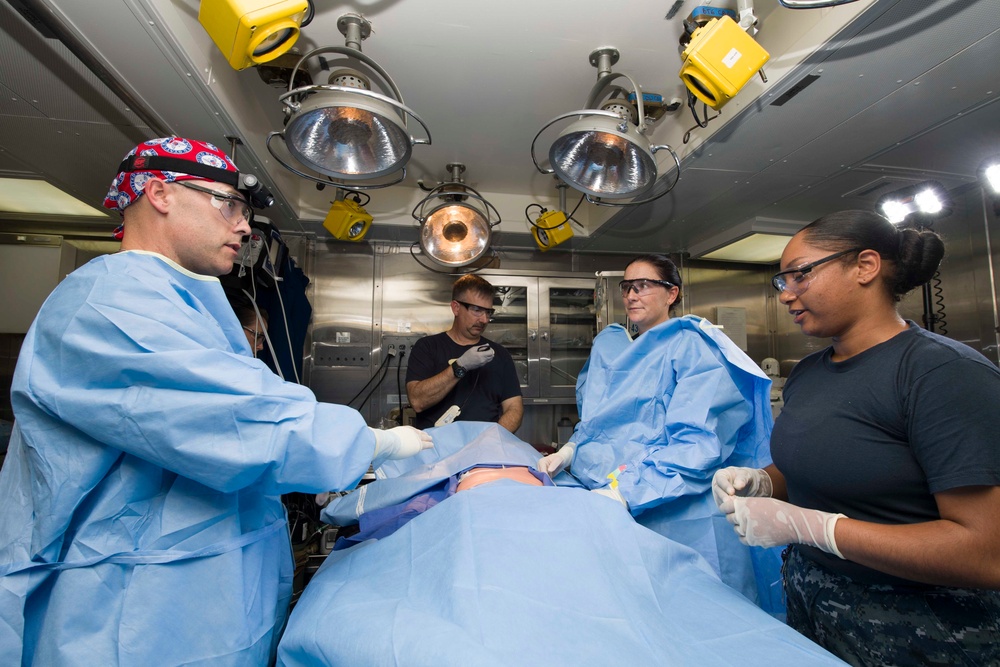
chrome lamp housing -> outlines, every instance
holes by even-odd
[[[611,47],[605,47],[590,53],[590,63],[599,70],[598,80],[591,92],[585,108],[560,115],[546,123],[536,135],[531,145],[532,162],[541,173],[556,174],[559,179],[584,194],[591,204],[618,206],[637,205],[659,198],[671,190],[679,179],[680,160],[669,145],[651,145],[645,134],[647,128],[641,90],[631,78],[623,74],[612,74],[610,67],[619,59],[618,51]],[[656,183],[659,171],[653,154],[666,149],[673,158],[676,168],[676,177],[670,186],[654,196],[639,201],[635,198],[648,194]],[[561,130],[548,151],[549,167],[543,167],[538,161],[535,148],[541,134],[555,124],[570,119],[574,120]],[[626,78],[636,96],[636,107],[617,95],[626,90],[611,83],[619,78]]]
[[[461,268],[476,262],[490,249],[493,228],[500,223],[500,216],[495,207],[485,199],[474,189],[461,182],[457,176],[466,168],[459,164],[449,164],[448,169],[454,173],[454,180],[441,184],[430,190],[428,195],[416,205],[411,214],[420,225],[419,244],[424,254],[439,265],[450,268]]]
[[[347,14],[338,21],[338,25],[347,38],[347,47],[319,47],[302,56],[292,71],[288,90],[278,98],[284,106],[285,126],[282,131],[269,133],[266,143],[269,152],[284,167],[299,176],[323,184],[353,190],[381,188],[401,182],[405,177],[405,166],[411,156],[413,145],[432,143],[429,130],[421,118],[404,104],[399,90],[386,72],[373,60],[360,51],[360,42],[370,34],[370,24],[357,14]],[[295,88],[296,75],[310,59],[330,52],[345,56],[349,65],[364,65],[380,78],[388,95],[373,91],[370,78],[353,67],[338,69],[329,74],[329,83]],[[415,138],[409,133],[407,118],[412,118],[422,127],[425,138]],[[276,151],[275,144],[285,146],[283,153]]]

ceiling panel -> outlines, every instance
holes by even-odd
[[[957,187],[969,183],[982,155],[1000,153],[1000,111],[994,64],[1000,60],[1000,3],[995,0],[865,0],[829,10],[794,11],[778,8],[776,0],[756,0],[762,43],[785,45],[771,55],[769,84],[753,81],[707,129],[694,131],[689,146],[673,140],[694,124],[687,107],[662,118],[651,131],[684,156],[681,180],[673,192],[650,204],[618,210],[584,204],[578,217],[591,223],[590,237],[582,233],[559,249],[628,252],[654,247],[674,251],[757,215],[807,221],[836,208],[865,205],[894,184],[931,175]],[[622,54],[612,71],[630,73],[645,90],[673,96],[684,92],[678,78],[680,21],[697,3],[735,7],[736,0],[685,0],[672,20],[665,17],[676,2],[571,0],[454,3],[444,0],[378,0],[360,3],[318,3],[316,20],[303,31],[297,50],[345,43],[335,24],[346,11],[362,12],[374,28],[362,49],[392,75],[408,105],[427,121],[435,143],[416,147],[404,184],[373,194],[373,208],[382,207],[367,238],[407,243],[417,236],[410,214],[419,178],[432,185],[445,178],[445,163],[464,162],[466,181],[489,197],[501,197],[504,223],[498,245],[532,247],[523,207],[533,201],[550,205],[555,196],[552,177],[537,172],[528,154],[532,138],[551,117],[582,107],[597,77],[587,57],[594,48],[613,44]],[[279,193],[279,205],[267,213],[286,229],[303,229],[328,237],[319,223],[332,195],[280,168],[262,145],[268,132],[281,128],[280,89],[265,83],[254,69],[234,72],[197,22],[198,0],[36,0],[56,10],[115,78],[147,105],[152,125],[226,145],[227,135],[243,139],[236,162],[259,175]],[[61,43],[43,38],[4,2],[0,16],[0,170],[34,169],[87,203],[99,205],[118,159],[139,139],[155,134]],[[782,107],[769,104],[810,72],[821,77]],[[866,196],[844,195],[882,182]],[[567,204],[574,207],[579,196],[570,191]]]

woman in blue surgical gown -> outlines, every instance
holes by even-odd
[[[571,473],[590,489],[621,502],[639,523],[699,551],[725,582],[772,613],[781,613],[779,559],[777,552],[750,548],[741,544],[713,501],[710,484],[715,471],[736,461],[770,462],[768,444],[771,428],[770,381],[748,357],[706,320],[693,316],[670,318],[670,312],[681,300],[681,279],[675,264],[664,255],[644,255],[627,265],[621,290],[628,317],[639,333],[634,339],[622,325],[612,324],[595,337],[592,353],[577,382],[577,398],[581,419],[569,443],[540,461],[539,468],[554,475],[568,465]]]

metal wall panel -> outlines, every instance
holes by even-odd
[[[361,390],[385,359],[382,336],[426,335],[446,330],[451,325],[450,292],[455,276],[431,271],[417,264],[406,247],[316,242],[311,250],[298,248],[310,256],[295,258],[312,279],[314,312],[312,342],[336,344],[337,334],[349,335],[349,345],[368,345],[372,352],[369,367],[316,368],[309,360],[308,383],[322,400],[344,403]],[[718,307],[733,307],[745,310],[748,355],[759,364],[764,357],[777,357],[784,377],[803,356],[830,345],[830,340],[805,337],[778,301],[768,280],[778,267],[694,260],[681,266],[685,289],[680,314],[696,314],[717,323]],[[958,195],[953,214],[935,225],[946,242],[946,259],[941,268],[941,293],[945,304],[948,337],[964,342],[997,361],[994,305],[986,226],[994,239],[1000,236],[1000,224],[977,187]],[[623,270],[632,255],[518,252],[504,252],[499,267],[483,271],[484,277],[499,284],[502,275],[564,276]],[[576,422],[577,416],[573,404],[527,405],[524,423],[517,435],[541,447],[555,441],[556,423],[565,416]],[[376,424],[405,398],[405,357],[397,362],[390,359],[384,372],[385,378],[362,410],[370,424]],[[922,292],[918,289],[900,304],[900,314],[921,324],[923,312]]]
[[[373,356],[368,367],[345,366],[318,367],[313,363],[312,346],[319,344],[336,345],[363,345],[371,349],[373,345],[374,271],[374,254],[369,246],[346,247],[329,242],[316,244],[309,275],[312,289],[313,320],[307,345],[305,365],[307,382],[320,401],[346,404],[361,390],[375,369],[377,362]],[[373,423],[371,415],[364,411],[368,423]]]

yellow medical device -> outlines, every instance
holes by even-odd
[[[548,211],[540,215],[532,227],[532,234],[537,245],[544,252],[573,237],[573,232],[565,214],[560,211]]]
[[[361,241],[367,232],[373,220],[373,216],[369,214],[359,203],[349,199],[339,199],[333,203],[330,210],[323,223],[324,228],[332,234],[336,239],[356,242]]]
[[[289,50],[297,40],[302,22],[306,15],[308,4],[306,0],[201,0],[198,19],[234,70],[240,70],[275,59]]]
[[[736,95],[739,91],[763,66],[769,60],[769,54],[733,20],[727,16],[712,20],[692,33],[691,41],[682,53],[682,66],[678,75],[690,91],[711,108],[718,110]]]

